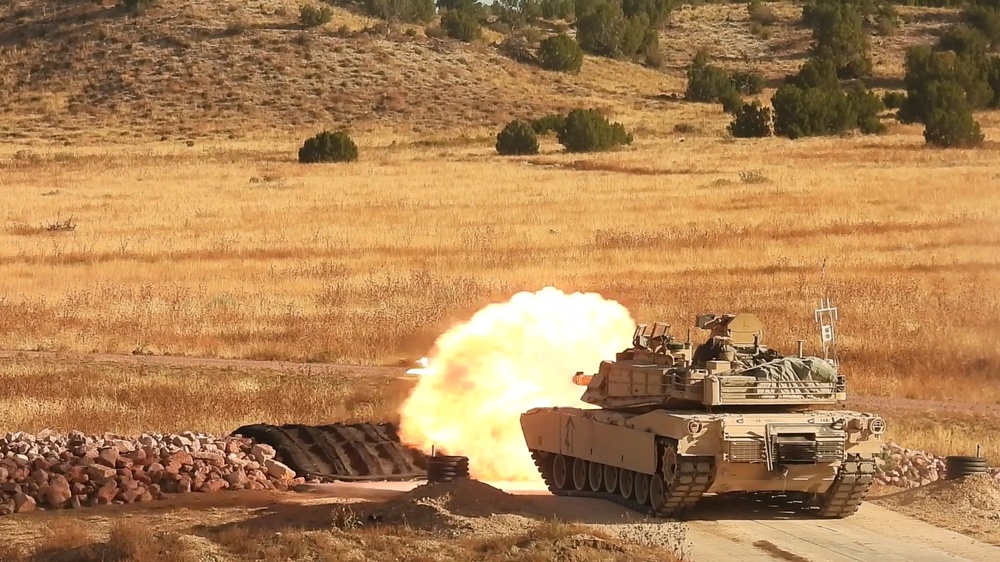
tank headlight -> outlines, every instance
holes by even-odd
[[[692,434],[696,434],[700,432],[702,428],[701,422],[697,420],[690,420],[687,424],[687,428],[688,432]]]
[[[874,435],[880,435],[884,433],[886,429],[886,424],[884,420],[877,417],[870,420],[868,426],[869,431]]]

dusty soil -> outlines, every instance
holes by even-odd
[[[72,556],[78,562],[95,562],[105,556],[126,554],[138,562],[146,562],[139,554],[167,548],[177,551],[169,561],[208,560],[514,560],[591,562],[608,560],[675,561],[675,549],[639,542],[625,533],[557,521],[543,508],[548,498],[516,497],[481,482],[467,481],[421,486],[387,501],[342,497],[336,493],[280,494],[253,492],[175,497],[154,505],[113,506],[73,513],[34,512],[0,519],[0,534],[9,539],[0,558],[14,562]],[[660,533],[667,536],[668,525]]]
[[[926,486],[905,490],[883,487],[875,492],[877,497],[871,498],[871,502],[940,527],[945,528],[1000,546],[1000,480],[987,476],[971,476],[962,481],[938,481]]]

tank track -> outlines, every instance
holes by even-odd
[[[273,447],[276,453],[276,459],[289,467],[299,476],[329,481],[408,480],[426,478],[426,455],[416,449],[402,445],[394,424],[375,424],[367,423],[351,424],[336,423],[316,426],[298,424],[275,425],[265,424],[254,424],[243,426],[233,431],[232,435],[239,435]]]
[[[875,473],[875,460],[863,458],[858,455],[849,455],[839,469],[833,484],[819,499],[819,516],[826,518],[844,518],[854,514],[859,508],[867,494],[873,482]]]
[[[676,518],[695,506],[710,486],[714,478],[714,459],[710,457],[698,457],[694,459],[681,459],[669,480],[664,478],[665,498],[658,510],[649,503],[641,503],[635,499],[634,482],[631,497],[626,497],[621,494],[589,489],[580,490],[559,488],[554,481],[553,464],[556,454],[535,450],[530,450],[533,460],[550,492],[560,496],[595,498],[613,502],[645,515],[667,519]],[[567,461],[572,462],[575,458],[566,456]],[[566,485],[572,486],[572,475]]]

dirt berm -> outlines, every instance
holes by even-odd
[[[872,498],[869,501],[934,525],[965,534],[995,545],[1000,545],[1000,480],[986,474],[969,476],[959,480],[942,480],[920,487]]]
[[[358,520],[367,525],[401,525],[436,537],[478,540],[477,552],[490,560],[554,560],[570,562],[623,561],[676,561],[684,535],[667,540],[648,542],[630,540],[616,529],[604,529],[599,526],[561,522],[541,505],[536,505],[531,496],[510,494],[482,482],[465,478],[445,483],[427,483],[383,503],[362,503],[346,506]]]
[[[364,504],[357,509],[366,519],[370,517],[385,524],[402,524],[421,529],[451,529],[467,531],[474,531],[477,535],[490,534],[490,527],[499,527],[496,534],[507,534],[511,525],[522,528],[526,527],[524,519],[539,515],[531,507],[527,498],[514,496],[482,482],[465,478],[443,483],[426,483],[384,503]]]

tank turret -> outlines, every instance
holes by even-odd
[[[763,325],[754,314],[736,314],[705,314],[697,316],[694,327],[709,331],[708,339],[694,347],[689,331],[686,341],[675,340],[667,323],[639,324],[634,333],[633,346],[618,353],[614,361],[602,361],[595,375],[575,374],[574,383],[587,387],[582,396],[584,402],[611,409],[688,408],[723,412],[727,407],[800,409],[846,401],[846,382],[833,362],[819,357],[793,356],[784,356],[763,344]]]

